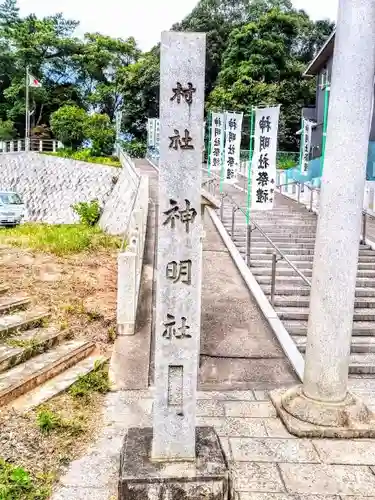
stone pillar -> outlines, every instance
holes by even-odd
[[[323,174],[315,249],[307,340],[306,361],[303,387],[298,387],[286,392],[279,402],[279,411],[289,429],[299,435],[305,435],[301,430],[307,431],[306,422],[311,423],[310,435],[351,437],[371,434],[375,429],[373,417],[360,400],[348,392],[348,374],[361,224],[370,125],[375,67],[375,0],[340,0],[334,53],[325,162]],[[318,432],[314,426],[321,426]]]
[[[160,157],[156,308],[155,315],[155,343],[153,429],[129,429],[122,452],[120,472],[119,500],[167,499],[172,500],[228,500],[228,474],[218,438],[212,427],[196,427],[196,398],[200,348],[202,264],[202,240],[201,199],[204,95],[205,89],[205,34],[197,33],[164,32],[161,41],[160,120]]]
[[[202,226],[200,209],[202,176],[201,159],[203,140],[205,69],[205,34],[163,33],[161,45],[160,148],[158,251],[157,258],[158,265],[155,340],[155,380],[154,429],[152,458],[158,460],[195,460],[196,391],[200,344],[202,249]]]

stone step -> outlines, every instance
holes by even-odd
[[[280,236],[272,234],[267,233],[267,236],[276,244],[287,242],[304,243],[315,243],[315,235],[308,236],[299,236],[296,234],[289,234]],[[243,242],[247,241],[246,233],[241,235],[236,235],[232,238],[234,242]],[[259,233],[255,234],[252,234],[251,238],[251,242],[256,241],[265,241],[264,236]]]
[[[96,345],[92,342],[82,341],[69,341],[59,345],[49,351],[39,355],[23,363],[0,375],[0,406],[5,405],[48,380],[61,373],[86,357],[94,351]]]
[[[23,294],[20,294],[9,297],[4,297],[0,298],[0,314],[4,314],[12,311],[26,308],[31,302],[31,298]]]
[[[301,285],[301,286],[286,287],[282,287],[276,288],[275,292],[275,296],[288,296],[309,297],[311,291],[310,287]],[[375,288],[365,287],[357,287],[355,293],[356,297],[375,297]],[[271,287],[266,285],[262,285],[261,287],[266,296],[269,296],[271,293]]]
[[[305,296],[300,297],[295,295],[293,296],[284,296],[276,295],[274,301],[274,306],[281,307],[287,307],[308,308],[310,304],[310,298]],[[375,308],[375,297],[356,297],[355,302],[355,308],[366,309],[370,309]]]
[[[375,353],[375,337],[367,336],[361,337],[353,337],[351,341],[351,353]],[[306,336],[291,336],[301,353],[306,353],[306,348],[307,340]]]
[[[77,363],[60,374],[47,381],[34,389],[11,402],[10,406],[20,412],[25,412],[39,406],[60,393],[66,390],[77,381],[79,377],[84,376],[91,372],[97,364],[104,364],[108,359],[99,355],[94,350],[92,354]]]
[[[29,359],[34,356],[41,354],[62,341],[67,335],[66,331],[63,332],[53,327],[45,328],[27,330],[16,336],[13,336],[7,340],[4,344],[0,345],[0,373],[5,371]]]
[[[366,375],[375,374],[375,354],[371,353],[367,354],[362,354],[358,353],[356,354],[351,354],[350,358],[349,371],[350,374]]]
[[[10,334],[15,332],[38,326],[43,323],[43,321],[50,317],[50,313],[46,309],[42,308],[35,308],[35,309],[24,311],[14,314],[3,316],[0,317],[0,339],[5,337]]]
[[[252,259],[250,268],[264,268],[271,269],[272,265],[272,256],[267,260],[258,260]],[[299,269],[305,269],[312,270],[313,266],[313,258],[309,261],[295,261],[297,262],[290,261]],[[358,262],[358,270],[375,270],[375,261],[371,262]],[[277,262],[277,269],[291,268],[290,266],[283,258]]]
[[[286,266],[277,266],[276,270],[277,276],[293,276],[297,275],[296,271],[292,267],[286,263]],[[271,267],[253,267],[252,264],[250,268],[254,276],[266,276],[270,275],[271,271]],[[357,278],[375,278],[375,269],[357,269]],[[296,266],[299,271],[306,277],[312,277],[312,266],[309,268],[304,268]]]
[[[289,307],[285,308],[279,307],[275,307],[278,317],[283,320],[302,320],[307,321],[309,314],[309,309],[302,307]],[[353,321],[371,321],[375,321],[375,309],[367,308],[358,308],[354,310]]]
[[[0,284],[0,295],[7,293],[9,291],[9,287],[3,284]]]
[[[364,337],[375,336],[375,323],[366,321],[356,321],[353,323],[352,334],[354,336],[359,336],[357,337],[366,336]],[[294,321],[288,320],[284,320],[283,324],[287,331],[293,336],[306,336],[307,334],[308,324],[307,320],[303,321],[299,320]]]
[[[306,261],[313,262],[314,256],[313,254],[309,255],[301,254],[289,254],[287,257],[291,262],[296,263],[300,261]],[[252,260],[258,261],[262,260],[271,262],[272,258],[272,253],[251,253]],[[359,255],[359,263],[375,263],[375,254],[373,251],[370,255]],[[266,262],[265,265],[269,265]]]
[[[292,248],[288,249],[283,249],[279,247],[287,257],[297,254],[302,255],[309,255],[314,256],[314,248],[300,248],[296,249]],[[266,246],[265,243],[262,247],[258,246],[251,246],[251,254],[271,254],[275,252],[275,249],[270,245]],[[360,249],[360,256],[368,256],[373,258],[371,259],[375,259],[375,254],[373,250],[367,249]],[[246,254],[246,248],[245,244],[241,245],[236,245],[241,254]]]
[[[302,286],[303,282],[302,278],[295,274],[295,276],[276,276],[276,290],[284,286],[293,285]],[[375,288],[375,278],[358,278],[357,276],[356,287],[360,288],[365,287]],[[259,285],[271,285],[271,275],[267,276],[259,276],[261,275],[255,277]]]

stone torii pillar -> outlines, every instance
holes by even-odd
[[[316,238],[307,340],[306,361],[303,385],[282,393],[276,391],[270,395],[289,431],[300,436],[335,437],[364,437],[375,436],[375,423],[374,416],[359,399],[348,391],[348,375],[361,225],[370,126],[372,117],[372,106],[375,66],[375,0],[340,0],[333,64],[325,163],[322,181],[319,215]]]

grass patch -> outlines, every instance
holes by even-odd
[[[44,224],[28,223],[12,228],[5,228],[0,231],[0,243],[12,246],[50,253],[61,256],[80,253],[84,251],[93,251],[107,249],[116,249],[120,247],[120,239],[106,234],[97,227],[90,227],[82,224],[64,225],[54,225]]]
[[[101,393],[105,393],[109,392],[111,387],[108,376],[108,366],[99,362],[96,362],[93,371],[83,376],[80,376],[75,384],[69,389],[69,393],[72,397],[77,398],[89,398],[91,394],[97,392]]]
[[[43,500],[48,498],[51,493],[52,478],[44,475],[39,475],[34,478],[23,468],[10,463],[0,458],[0,500]]]
[[[59,432],[62,432],[70,436],[74,436],[79,434],[85,430],[85,426],[84,419],[83,415],[79,414],[72,419],[66,419],[60,414],[50,409],[42,407],[38,410],[36,421],[37,425],[42,433],[48,434],[55,430]]]
[[[118,168],[121,168],[122,166],[118,158],[114,156],[92,156],[89,150],[72,151],[68,149],[62,149],[56,152],[42,152],[46,155],[67,158],[85,162],[106,165]]]

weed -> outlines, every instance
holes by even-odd
[[[97,361],[94,366],[93,370],[89,373],[83,376],[80,376],[75,384],[71,386],[69,390],[69,394],[74,397],[89,397],[92,392],[106,393],[110,391],[110,384],[108,376],[108,367]]]
[[[86,315],[89,321],[94,321],[98,320],[103,319],[103,315],[99,311],[86,309],[83,300],[77,300],[76,302],[72,304],[68,304],[64,306],[63,307],[64,312],[70,315],[80,315],[78,316]]]
[[[57,428],[61,427],[62,425],[61,417],[57,414],[52,411],[43,408],[38,411],[37,416],[37,424],[40,430],[44,433],[48,433]]]
[[[68,329],[69,327],[69,322],[66,320],[62,320],[59,325],[60,331],[64,331]]]
[[[104,249],[116,249],[120,247],[120,242],[119,238],[105,234],[97,227],[91,227],[83,224],[65,225],[53,225],[34,223],[26,223],[13,228],[6,228],[1,231],[0,236],[0,243],[16,247],[27,248],[51,253],[60,256],[75,254],[85,251],[92,251]]]
[[[116,328],[114,327],[109,327],[107,334],[109,343],[110,342],[114,342],[116,340],[117,336]]]
[[[51,490],[50,485],[52,479],[40,476],[38,481],[33,478],[30,475],[26,470],[21,467],[11,464],[0,458],[0,500],[13,500],[17,499],[22,500],[42,500],[46,499],[50,496]],[[39,481],[43,486],[38,485]]]
[[[78,215],[80,219],[80,223],[87,226],[95,226],[99,220],[101,215],[102,210],[101,209],[98,200],[95,199],[90,202],[83,202],[77,203],[71,206],[74,212]]]
[[[72,436],[78,435],[86,429],[83,422],[82,416],[78,415],[73,419],[65,419],[59,414],[53,411],[46,408],[41,408],[37,414],[37,424],[42,433],[49,434],[52,430],[57,430],[60,432],[64,432]]]

